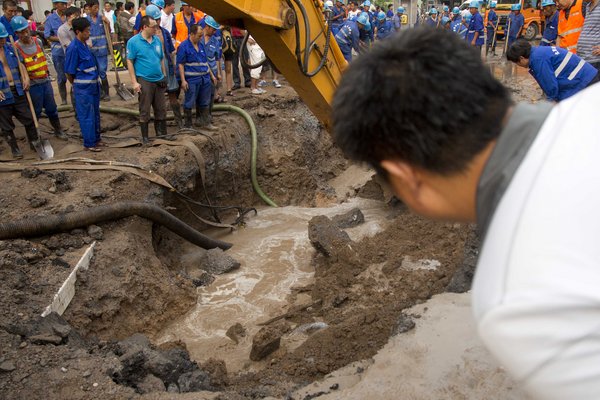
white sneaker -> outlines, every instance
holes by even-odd
[[[282,86],[279,82],[278,80],[273,80],[273,85],[277,88],[281,88]]]
[[[260,80],[258,83],[258,87],[262,87],[267,85],[267,82],[264,80]]]
[[[253,89],[251,90],[251,94],[258,95],[265,93],[265,91],[261,89],[257,88],[258,89]]]
[[[261,91],[261,94],[267,93],[267,91],[263,89],[260,88],[257,90]]]

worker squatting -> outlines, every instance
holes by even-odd
[[[127,63],[134,91],[139,94],[140,126],[143,144],[149,143],[150,110],[154,113],[155,136],[167,139],[165,94],[167,94],[179,128],[194,126],[210,130],[216,129],[212,123],[211,106],[214,100],[217,81],[221,79],[220,61],[222,57],[221,41],[216,34],[220,27],[213,18],[202,13],[194,15],[191,23],[186,19],[173,21],[178,30],[174,41],[170,31],[160,26],[165,0],[152,0],[148,6],[138,14],[135,27],[136,34],[127,41]],[[108,19],[99,13],[99,0],[87,0],[86,5],[86,16],[81,18],[81,9],[67,6],[67,0],[52,0],[57,12],[51,14],[46,21],[45,36],[52,45],[52,60],[57,73],[57,81],[62,104],[67,104],[66,80],[72,84],[72,101],[82,134],[84,149],[95,152],[101,151],[100,118],[99,108],[100,100],[109,100],[109,86],[107,75],[109,50]],[[32,36],[27,20],[16,14],[17,7],[14,0],[4,0],[3,5],[4,15],[0,19],[0,124],[1,133],[9,145],[14,158],[22,158],[14,133],[13,116],[25,126],[27,138],[33,149],[40,142],[27,98],[29,92],[34,111],[38,119],[43,111],[48,116],[56,137],[63,139],[67,138],[61,127],[49,74],[48,63],[40,41]],[[184,92],[183,115],[178,100],[182,88]],[[192,110],[197,114],[192,122]],[[190,6],[182,2],[184,10]]]

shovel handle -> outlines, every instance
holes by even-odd
[[[36,130],[40,127],[38,121],[32,101],[29,91],[30,90],[24,90],[34,122],[34,123]],[[16,44],[12,35],[9,35],[10,41],[14,52],[17,57],[18,64],[19,66],[19,73],[21,80],[22,83],[24,74],[21,68],[22,68],[22,64],[21,63],[18,59],[18,54],[19,54],[17,49]]]
[[[118,72],[118,71],[114,57],[114,52],[112,40],[110,33],[109,28],[106,23],[102,19],[102,24],[104,29],[107,40],[108,47],[110,52],[112,63],[114,67],[116,79],[117,81],[117,85],[121,86],[120,78]]]

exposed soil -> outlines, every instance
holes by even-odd
[[[169,343],[157,348],[135,333],[152,338],[167,323],[186,313],[196,302],[195,286],[211,282],[192,279],[170,265],[184,240],[138,216],[39,238],[0,241],[0,397],[14,399],[75,399],[136,398],[146,392],[145,398],[172,398],[178,392],[196,392],[193,398],[284,398],[293,390],[352,362],[372,357],[391,337],[415,326],[401,311],[445,290],[465,258],[465,245],[473,228],[468,226],[430,222],[411,214],[393,200],[389,207],[390,227],[372,237],[353,243],[338,227],[332,228],[346,246],[333,246],[335,253],[317,252],[314,257],[315,284],[297,289],[290,295],[288,315],[264,327],[263,336],[281,341],[274,351],[255,356],[250,368],[239,374],[229,374],[220,360],[189,360],[182,343]],[[284,88],[258,98],[239,91],[233,102],[251,114],[259,131],[258,176],[262,188],[278,205],[324,205],[344,200],[328,182],[350,167],[322,128],[291,88]],[[192,141],[201,151],[205,162],[201,167],[188,149],[180,146],[109,148],[97,154],[82,152],[72,112],[66,112],[62,123],[75,135],[67,143],[52,139],[58,158],[79,157],[134,163],[165,178],[175,189],[199,201],[206,201],[200,169],[206,167],[205,187],[212,204],[249,208],[262,203],[250,185],[250,135],[243,119],[233,114],[215,114],[215,122],[221,130],[207,135],[181,135],[182,139]],[[153,183],[123,171],[41,170],[31,167],[22,172],[0,172],[0,219],[4,221],[69,212],[125,200],[144,201],[161,206],[199,230],[207,228],[176,195]],[[62,317],[54,314],[43,320],[40,315],[90,243],[98,241],[89,270],[78,275],[75,297]],[[108,145],[130,136],[139,136],[133,117],[102,115]],[[355,190],[360,196],[384,199],[384,189],[373,180]],[[305,339],[298,345],[289,345],[290,334],[305,326]],[[19,127],[20,144],[29,163],[34,158],[24,141],[24,131]],[[231,223],[241,215],[232,210],[220,213],[222,222]],[[205,209],[191,205],[194,212],[209,220],[214,215]],[[435,268],[419,267],[419,260],[438,260]],[[294,310],[300,296],[309,297],[308,305]],[[2,142],[0,156],[9,152]],[[113,107],[125,104],[113,98]]]

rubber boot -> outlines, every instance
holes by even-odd
[[[2,132],[2,134],[10,147],[13,158],[18,159],[24,158],[23,157],[22,152],[18,146],[17,141],[15,137],[13,132]]]
[[[50,122],[54,130],[54,136],[60,139],[64,140],[68,140],[68,137],[64,131],[62,131],[60,120],[58,118],[56,119],[51,119]]]
[[[142,123],[140,124],[142,139],[142,144],[144,145],[148,145],[149,143],[148,130],[149,132],[149,124],[147,121],[146,123]]]
[[[37,130],[33,124],[32,126],[26,127],[25,130],[27,138],[29,143],[30,149],[35,151],[35,147],[40,144],[40,142]]]
[[[185,121],[184,127],[189,129],[193,128],[192,123],[192,110],[190,109],[184,109]]]
[[[166,120],[155,120],[154,123],[156,137],[159,138],[167,140],[171,140],[175,139],[172,136],[168,135],[167,130]]]
[[[195,119],[194,122],[194,126],[199,128],[203,128],[204,126],[204,122],[202,118],[202,110],[201,108],[197,106],[196,109]]]
[[[107,79],[105,79],[101,81],[101,90],[102,94],[101,97],[101,101],[110,101],[109,90],[109,83]]]
[[[201,127],[207,130],[214,131],[216,131],[220,128],[218,128],[212,124],[210,116],[210,112],[208,107],[200,109],[201,118],[203,126]]]
[[[67,93],[66,82],[59,84],[58,87],[61,100],[61,105],[67,105]]]
[[[175,122],[178,128],[179,129],[180,129],[184,128],[184,124],[179,104],[171,104],[171,108],[173,112]]]

